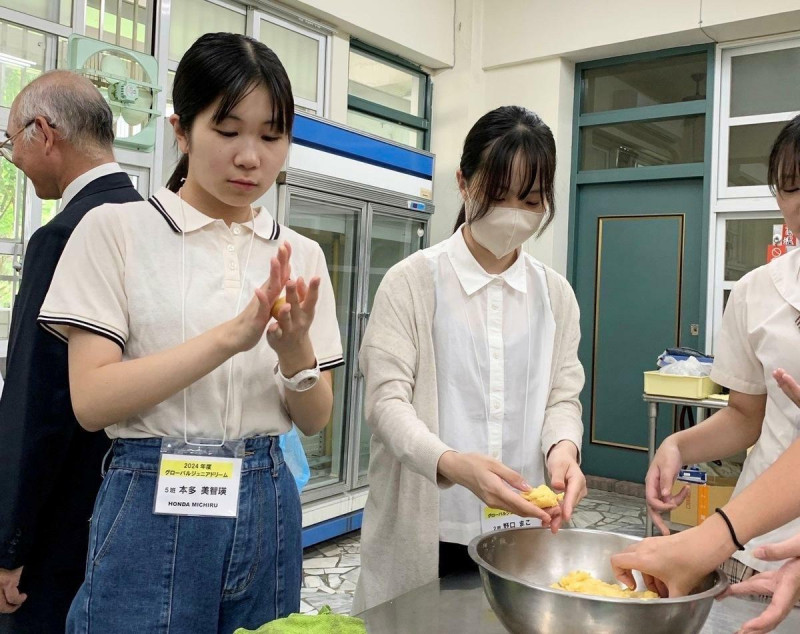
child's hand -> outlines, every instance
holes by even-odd
[[[291,245],[285,241],[279,248],[277,256],[272,258],[270,262],[270,275],[263,285],[255,290],[254,296],[241,313],[228,323],[229,334],[234,354],[251,349],[259,342],[272,318],[271,312],[274,305],[290,280],[291,272],[290,258],[291,254]]]
[[[467,488],[489,507],[501,509],[520,516],[539,518],[542,522],[542,526],[549,527],[555,518],[560,516],[561,510],[558,506],[543,510],[520,495],[517,491],[527,491],[531,488],[524,480],[521,475],[494,458],[476,453],[461,453],[454,451],[446,451],[440,458],[437,469],[439,474],[449,481]]]
[[[547,457],[547,466],[553,489],[559,492],[563,491],[565,495],[561,504],[562,510],[561,516],[554,519],[551,528],[552,532],[557,532],[563,522],[569,521],[577,504],[587,493],[586,480],[577,461],[578,455],[578,449],[571,441],[563,440],[552,447]]]
[[[800,408],[800,387],[793,377],[784,370],[780,368],[773,371],[773,376],[785,394]]]
[[[800,535],[777,544],[770,544],[756,549],[753,554],[760,559],[768,561],[778,561],[789,558],[780,569],[760,573],[743,582],[731,586],[720,598],[736,595],[747,595],[756,594],[773,596],[770,605],[761,615],[744,624],[740,630],[741,634],[760,634],[772,631],[789,613],[800,595],[800,561],[797,557],[800,553]]]

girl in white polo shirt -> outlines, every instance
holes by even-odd
[[[772,375],[779,367],[792,376],[800,375],[800,250],[794,250],[752,271],[737,282],[729,297],[716,343],[712,379],[730,389],[729,405],[695,427],[668,437],[659,448],[647,475],[647,499],[651,515],[665,534],[669,532],[658,514],[678,506],[686,496],[686,489],[674,497],[670,491],[681,465],[723,458],[752,446],[735,490],[736,496],[769,467],[800,435],[800,418],[797,408]],[[768,180],[786,224],[793,233],[800,234],[800,117],[795,117],[778,135],[769,157]],[[759,572],[778,569],[782,562],[760,560],[755,554],[759,547],[800,534],[800,518],[745,544],[723,567],[732,582],[741,582]]]
[[[87,430],[104,430],[114,441],[110,465],[94,508],[85,581],[73,602],[68,619],[68,632],[115,634],[167,631],[173,634],[207,632],[231,633],[236,627],[254,628],[299,609],[301,577],[301,508],[297,489],[280,451],[277,435],[289,431],[293,420],[305,434],[314,434],[328,422],[332,407],[330,370],[343,362],[332,288],[321,248],[250,205],[273,185],[286,157],[294,116],[290,82],[277,56],[263,44],[241,35],[218,33],[201,36],[182,57],[173,84],[174,115],[170,118],[183,156],[168,185],[146,202],[103,206],[86,215],[66,247],[39,317],[43,325],[68,343],[71,399],[78,419]]]

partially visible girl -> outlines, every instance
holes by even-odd
[[[660,516],[682,502],[687,490],[672,496],[672,486],[681,466],[724,458],[752,446],[735,491],[736,496],[776,461],[800,435],[800,417],[795,406],[772,375],[775,368],[784,368],[790,375],[800,376],[800,256],[800,250],[794,250],[752,271],[737,282],[730,294],[715,347],[715,358],[711,374],[713,380],[730,389],[729,405],[695,427],[667,437],[657,451],[646,478],[646,493],[651,515],[665,534],[669,532]],[[799,115],[784,127],[773,144],[769,159],[768,180],[786,224],[796,235],[800,235],[800,119]],[[777,569],[781,563],[763,561],[754,554],[757,548],[769,543],[782,541],[800,533],[800,520],[795,520],[749,542],[743,551],[738,552],[722,566],[732,583],[743,581],[757,573]]]

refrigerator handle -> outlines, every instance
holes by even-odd
[[[357,331],[357,338],[356,342],[360,351],[370,314],[371,312],[367,311],[357,314],[357,322],[358,326]],[[362,371],[361,373],[358,357],[358,352],[357,350],[355,364],[355,370],[354,374],[356,379],[364,377]]]

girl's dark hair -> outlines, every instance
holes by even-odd
[[[773,195],[782,190],[800,186],[798,179],[798,173],[800,169],[800,114],[787,124],[779,133],[771,149],[768,166],[768,183]]]
[[[494,200],[505,198],[511,185],[515,168],[523,174],[521,189],[514,194],[521,200],[528,198],[538,174],[542,198],[550,212],[540,231],[551,222],[555,210],[554,199],[554,181],[556,162],[556,146],[551,130],[534,112],[518,106],[503,106],[484,115],[476,122],[466,137],[460,162],[460,169],[464,178],[473,185],[472,190],[476,192],[476,209],[470,222],[485,216]],[[466,205],[462,204],[455,226],[454,233],[466,220]]]
[[[198,114],[222,97],[213,116],[214,123],[219,123],[229,115],[242,99],[258,86],[264,86],[272,97],[272,123],[277,132],[291,136],[294,114],[294,103],[290,81],[284,67],[273,51],[261,42],[246,36],[230,33],[209,33],[198,38],[183,56],[176,71],[172,92],[175,113],[179,115],[181,128],[188,134]],[[177,192],[188,173],[189,155],[183,154],[166,186],[172,191]]]

